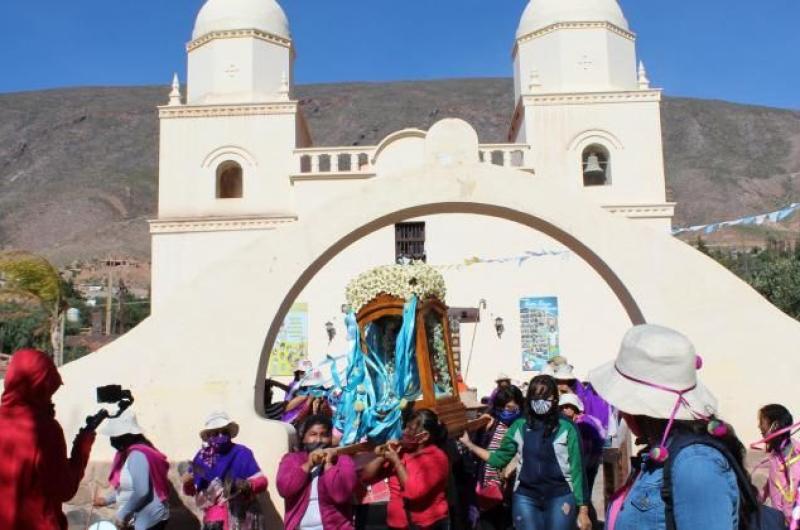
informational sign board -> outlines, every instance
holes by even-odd
[[[281,327],[273,350],[270,356],[268,371],[268,376],[292,376],[298,361],[307,358],[308,354],[308,303],[295,303],[287,314]]]
[[[520,299],[520,321],[522,356],[523,371],[541,371],[550,359],[559,355],[559,313],[557,297],[532,297]]]

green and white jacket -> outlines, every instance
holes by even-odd
[[[587,490],[587,484],[583,465],[579,432],[572,422],[564,418],[559,418],[558,428],[553,433],[546,433],[544,424],[536,420],[530,422],[526,419],[519,419],[512,424],[497,450],[490,453],[488,465],[500,469],[504,468],[518,456],[518,462],[514,491],[536,498],[547,499],[564,495],[570,492],[574,495],[577,506],[588,505],[590,494]]]

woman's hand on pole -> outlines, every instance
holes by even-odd
[[[591,520],[589,516],[589,511],[587,506],[580,506],[577,521],[578,528],[581,530],[592,530],[592,524]]]

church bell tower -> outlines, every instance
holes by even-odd
[[[514,93],[516,109],[509,135],[509,141],[531,144],[535,172],[542,178],[554,178],[614,213],[641,220],[667,231],[670,227],[675,205],[666,202],[660,109],[661,90],[651,88],[643,63],[637,65],[636,37],[616,0],[530,0],[521,18],[514,48]]]
[[[185,271],[198,271],[226,253],[250,242],[265,230],[271,230],[296,218],[289,176],[296,164],[294,150],[310,142],[298,104],[292,97],[294,47],[286,15],[276,0],[207,0],[198,13],[190,42],[186,46],[188,57],[188,88],[184,99],[176,79],[168,104],[159,108],[160,140],[158,217],[151,222],[153,257],[153,293],[156,309],[163,297],[191,279]]]

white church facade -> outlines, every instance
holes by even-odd
[[[185,96],[176,81],[168,104],[160,108],[159,214],[151,222],[153,316],[104,350],[64,367],[67,388],[57,396],[60,418],[75,431],[91,406],[93,386],[115,382],[133,389],[140,423],[157,433],[160,446],[176,461],[192,456],[203,417],[213,409],[226,408],[242,425],[242,440],[253,448],[271,477],[288,442],[286,425],[262,419],[259,409],[270,356],[287,313],[299,304],[305,312],[307,353],[313,362],[344,350],[343,306],[346,283],[364,270],[403,258],[424,259],[444,274],[459,336],[462,376],[482,394],[488,392],[498,371],[521,380],[531,378],[538,353],[558,351],[572,362],[580,375],[614,357],[623,333],[632,325],[649,321],[674,327],[690,336],[705,359],[704,379],[719,396],[723,416],[745,431],[754,425],[755,406],[740,387],[751,383],[753,363],[787,367],[759,392],[762,400],[797,403],[790,391],[800,327],[722,267],[669,235],[675,205],[666,198],[660,115],[661,91],[652,88],[635,49],[636,38],[616,0],[532,0],[522,15],[513,50],[514,100],[508,101],[508,143],[483,145],[469,123],[446,118],[426,131],[411,128],[393,133],[374,146],[316,146],[293,90],[294,45],[285,14],[274,0],[208,0],[198,15],[188,51],[188,86]]]
[[[173,292],[190,283],[208,266],[257,239],[266,231],[282,229],[366,182],[423,165],[426,131],[412,129],[394,132],[375,146],[315,147],[293,92],[292,66],[295,56],[288,21],[280,7],[272,1],[207,2],[199,14],[188,50],[188,89],[184,103],[176,85],[170,104],[161,108],[159,199],[158,218],[151,223],[153,238],[153,294],[156,313]],[[608,211],[659,231],[669,230],[674,205],[666,202],[660,120],[660,90],[650,88],[644,69],[637,66],[635,38],[616,1],[599,2],[573,13],[569,2],[531,2],[521,19],[513,52],[515,100],[509,102],[508,144],[478,146],[479,161],[526,172],[532,180],[549,179]],[[309,356],[315,361],[343,346],[342,306],[345,283],[365,268],[394,262],[403,247],[413,250],[410,254],[442,269],[450,286],[448,304],[471,310],[461,332],[467,382],[486,392],[497,370],[524,380],[520,300],[555,298],[560,311],[559,348],[587,371],[600,351],[612,352],[627,322],[616,317],[612,295],[581,260],[553,240],[512,223],[486,217],[442,215],[385,228],[341,253],[297,299],[307,310]],[[330,341],[325,324],[332,323],[340,340]],[[496,320],[501,319],[504,332],[497,335]],[[478,318],[486,329],[476,330]]]

